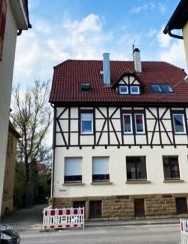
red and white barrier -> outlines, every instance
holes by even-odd
[[[85,220],[84,217],[84,208],[69,208],[57,209],[45,208],[43,211],[43,229],[47,230],[52,229],[57,229],[76,228],[82,228],[84,229]]]
[[[180,219],[180,229],[181,233],[187,233],[188,235],[188,219]]]

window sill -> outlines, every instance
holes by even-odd
[[[184,181],[185,180],[177,179],[167,179],[162,182],[164,183],[183,183]]]
[[[126,184],[148,184],[152,182],[148,180],[147,180],[128,180],[127,179]]]
[[[95,181],[97,182],[92,182],[91,185],[112,185],[113,183],[109,181]]]
[[[67,182],[63,183],[63,186],[81,186],[85,184],[81,182],[77,182],[71,181],[72,182]]]

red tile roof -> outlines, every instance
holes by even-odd
[[[102,61],[86,60],[68,60],[54,67],[53,82],[50,97],[50,103],[62,105],[63,104],[72,103],[76,104],[102,103],[153,103],[188,103],[188,83],[184,82],[185,72],[181,69],[168,63],[162,62],[142,62],[143,71],[141,74],[137,74],[144,86],[144,92],[140,95],[119,95],[113,87],[105,87],[102,82],[102,76],[100,72],[102,69]],[[133,62],[129,61],[110,61],[111,71],[111,77],[112,83],[117,82],[124,73],[129,72],[133,72]],[[149,88],[149,84],[154,83],[169,83],[173,88],[174,92],[170,94],[160,94],[152,93]],[[92,90],[88,91],[81,91],[80,86],[82,82],[90,82]]]

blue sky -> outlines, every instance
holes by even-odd
[[[55,0],[51,1],[45,0],[30,0],[30,15],[33,28],[25,33],[18,39],[16,57],[16,62],[14,76],[14,86],[18,83],[28,86],[35,79],[48,80],[52,79],[53,66],[67,59],[97,59],[101,58],[104,51],[109,51],[112,59],[130,60],[132,52],[131,48],[133,43],[141,49],[141,55],[143,60],[162,60],[167,61],[182,67],[185,65],[183,50],[183,42],[178,40],[174,40],[162,33],[162,30],[180,0],[96,0]]]

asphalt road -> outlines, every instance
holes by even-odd
[[[128,226],[106,227],[96,227],[88,228],[84,230],[67,230],[56,232],[45,232],[41,233],[36,231],[21,232],[22,244],[132,244],[130,243],[139,244],[156,244],[160,243],[169,244],[188,244],[188,236],[180,241],[181,237],[177,225],[173,224],[169,225],[162,225]]]

